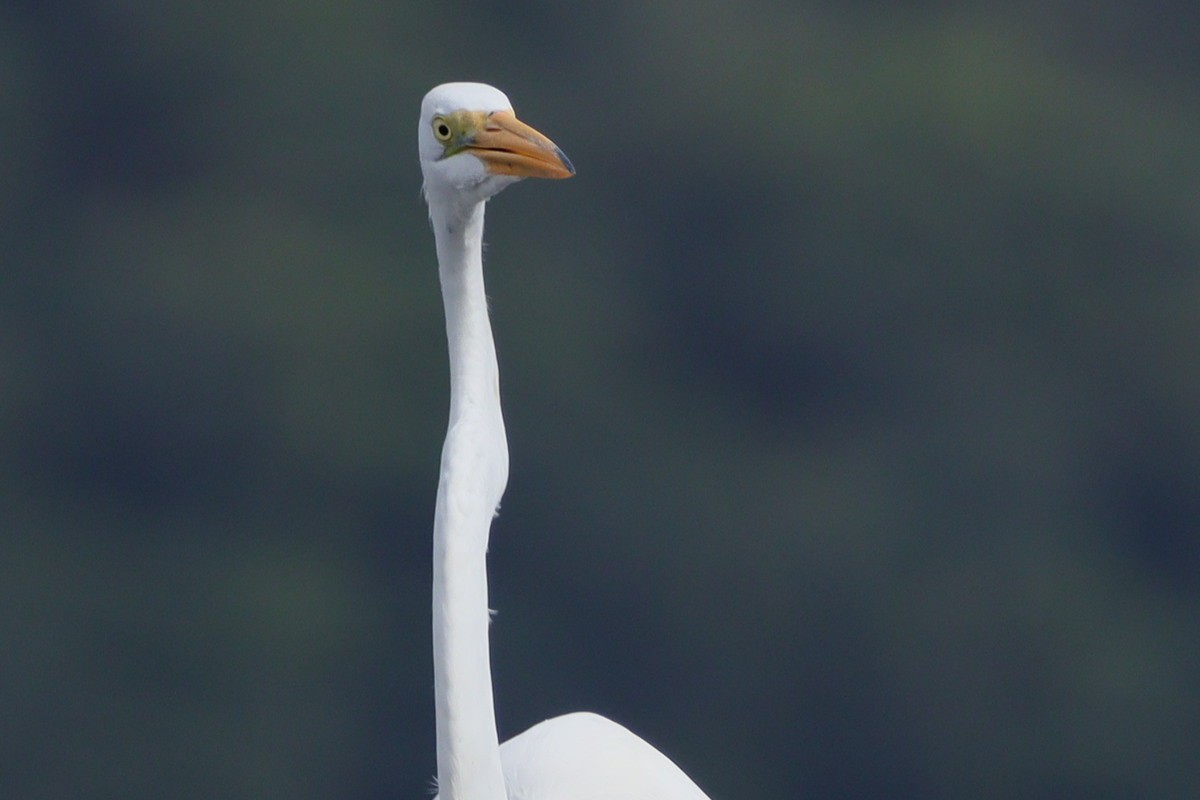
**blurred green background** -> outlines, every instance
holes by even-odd
[[[428,611],[431,514],[447,405],[444,332],[432,242],[420,196],[414,129],[423,92],[446,79],[490,81],[573,158],[577,178],[512,188],[490,206],[488,268],[512,454],[510,489],[492,535],[493,655],[502,736],[569,709],[596,709],[643,733],[717,798],[1198,798],[1200,788],[1200,11],[1194,3],[675,2],[549,3],[9,1],[0,12],[0,787],[4,798],[387,798],[424,796],[435,768]]]

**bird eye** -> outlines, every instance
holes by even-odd
[[[444,143],[450,141],[452,135],[452,131],[450,126],[446,119],[442,117],[435,117],[433,121],[433,131],[437,140]]]

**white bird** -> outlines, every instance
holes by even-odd
[[[448,431],[443,448],[434,524],[433,627],[438,785],[443,800],[708,800],[706,795],[667,757],[621,725],[593,713],[573,713],[541,722],[500,746],[495,718],[489,655],[489,618],[485,559],[490,527],[508,479],[508,451],[499,395],[498,370],[484,287],[482,252],[485,201],[524,177],[567,178],[575,173],[568,159],[548,138],[517,119],[506,95],[489,85],[450,82],[432,89],[422,101],[418,140],[424,192],[435,237],[448,337],[451,393]]]

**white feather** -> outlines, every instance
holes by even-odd
[[[448,430],[443,450],[435,516],[433,618],[439,798],[446,800],[707,800],[706,796],[672,761],[624,727],[593,713],[577,713],[546,720],[499,746],[496,729],[488,648],[489,611],[485,560],[489,531],[508,478],[508,453],[498,387],[498,370],[488,313],[482,266],[482,243],[485,201],[520,178],[489,175],[481,161],[466,151],[446,157],[432,133],[432,118],[461,110],[492,111],[511,109],[507,96],[484,84],[452,83],[433,88],[422,104],[419,145],[425,192],[436,241],[449,347],[451,402]]]

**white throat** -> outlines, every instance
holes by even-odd
[[[435,234],[448,338],[451,394],[448,430],[443,450],[434,526],[433,619],[438,772],[441,800],[506,800],[494,709],[489,656],[486,554],[490,526],[507,482],[508,454],[499,396],[498,369],[487,306],[482,263],[484,202],[455,207],[430,196],[430,215]]]

